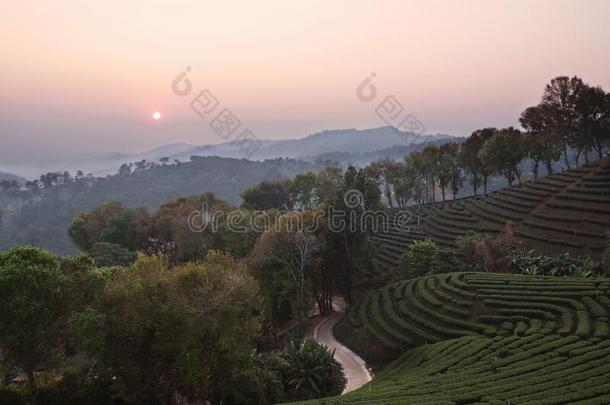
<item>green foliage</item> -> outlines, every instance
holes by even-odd
[[[598,276],[600,272],[599,266],[588,257],[573,257],[567,252],[557,254],[553,254],[538,252],[534,249],[526,250],[514,248],[509,257],[511,263],[520,273],[528,275],[555,276],[569,276],[586,278]]]
[[[258,234],[251,229],[248,212],[236,212],[243,215],[234,217],[239,220],[236,225],[244,228],[244,232],[236,232],[228,228],[227,223],[229,213],[234,212],[232,207],[211,193],[181,198],[163,204],[151,217],[145,209],[128,209],[117,203],[103,204],[89,212],[83,213],[75,218],[70,229],[70,234],[77,245],[92,255],[98,266],[130,265],[135,259],[135,251],[142,251],[169,256],[171,263],[182,263],[205,258],[209,250],[220,249],[241,257],[245,256],[251,248]],[[204,223],[206,213],[215,217],[214,224],[210,224],[200,232],[192,226]],[[193,223],[189,223],[188,219],[194,213],[198,216]]]
[[[249,187],[240,194],[243,200],[242,207],[247,209],[263,211],[273,209],[284,210],[288,210],[292,209],[293,203],[291,196],[291,185],[290,181],[285,180],[283,181],[264,181],[256,185]]]
[[[610,385],[607,380],[608,364],[608,341],[596,343],[571,336],[550,335],[546,337],[535,334],[524,337],[511,336],[485,337],[462,337],[420,347],[405,352],[384,370],[377,374],[374,381],[360,389],[342,396],[292,404],[297,405],[321,405],[360,404],[383,405],[388,404],[421,405],[481,404],[498,405],[514,404],[559,405],[568,403],[589,404],[607,404],[610,397]]]
[[[91,251],[97,243],[108,243],[121,246],[132,251],[144,248],[150,233],[150,220],[148,212],[144,209],[136,209],[126,208],[117,202],[103,204],[89,212],[78,215],[73,221],[70,227],[69,232],[75,244],[84,251]]]
[[[285,179],[300,173],[321,170],[321,165],[290,159],[270,159],[263,162],[209,156],[211,157],[193,157],[190,162],[181,162],[165,165],[156,165],[124,176],[116,175],[106,177],[80,176],[73,181],[40,190],[36,189],[11,193],[0,193],[0,207],[11,207],[10,211],[4,210],[3,215],[4,230],[0,235],[0,250],[4,250],[16,244],[30,244],[47,248],[60,255],[75,254],[78,250],[66,232],[76,215],[112,201],[120,202],[124,207],[144,207],[152,213],[164,203],[180,196],[206,191],[214,192],[218,197],[234,205],[239,205],[240,193],[248,187],[267,179]],[[87,251],[91,246],[85,243],[82,248]]]
[[[346,382],[341,365],[334,358],[334,352],[323,345],[313,340],[305,340],[299,343],[293,341],[289,342],[284,352],[280,354],[282,360],[280,372],[286,388],[288,398],[292,400],[300,400],[318,398],[340,394],[344,389]]]
[[[510,186],[516,178],[521,183],[521,175],[518,165],[525,157],[527,153],[527,145],[522,134],[519,130],[510,127],[505,129],[500,130],[486,141],[478,154],[479,159],[490,172],[505,176]]]
[[[435,404],[472,403],[502,404],[507,402],[523,404],[563,404],[567,402],[606,403],[610,393],[606,375],[610,368],[608,361],[610,354],[608,312],[610,279],[591,280],[571,277],[537,277],[512,274],[482,273],[468,272],[435,275],[397,282],[369,292],[347,313],[352,336],[366,330],[370,341],[380,342],[401,356],[376,375],[373,382],[351,393],[306,404]]]
[[[132,266],[116,270],[106,284],[103,294],[90,308],[86,308],[72,317],[71,326],[76,329],[75,343],[95,360],[94,374],[103,381],[110,381],[113,392],[128,403],[167,403],[176,392],[184,397],[206,399],[216,402],[228,400],[241,389],[233,384],[240,372],[252,366],[248,354],[259,329],[257,310],[256,288],[243,264],[227,255],[212,251],[201,264],[191,263],[170,269],[167,259],[157,256],[140,256]]]
[[[123,266],[129,266],[136,258],[136,254],[118,244],[106,242],[99,242],[94,244],[90,251],[91,256],[94,260],[96,265],[100,267]]]
[[[35,370],[39,367],[52,364],[54,360],[61,356],[62,343],[68,312],[69,303],[64,295],[67,280],[60,270],[60,262],[51,252],[36,248],[19,246],[0,254],[0,352],[7,363],[26,371],[31,394],[35,387]]]
[[[487,184],[491,173],[479,157],[479,153],[486,141],[497,133],[497,128],[485,128],[473,132],[464,142],[461,147],[458,159],[464,171],[469,177],[475,197],[478,193],[478,189],[482,185],[486,194],[487,192]]]
[[[311,209],[318,202],[316,196],[316,189],[317,177],[315,173],[309,172],[302,174],[298,174],[291,180],[290,187],[291,194],[296,206],[305,209]]]
[[[406,273],[409,278],[419,277],[425,275],[438,273],[440,269],[440,250],[436,243],[430,240],[422,240],[411,243],[403,256],[403,262],[406,268]]]

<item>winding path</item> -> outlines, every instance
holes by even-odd
[[[343,367],[345,376],[347,380],[346,386],[342,394],[344,394],[359,388],[368,382],[372,380],[372,375],[367,368],[364,360],[348,348],[343,345],[335,339],[333,331],[334,326],[342,319],[343,312],[335,308],[336,311],[321,320],[316,326],[313,332],[313,338],[331,349],[335,350],[335,358]]]

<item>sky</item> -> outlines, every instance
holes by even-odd
[[[169,0],[39,1],[19,2],[0,0],[0,166],[11,166],[35,160],[67,159],[113,153],[132,153],[170,143],[211,144],[224,141],[209,126],[213,114],[200,116],[191,107],[191,101],[205,89],[219,102],[215,114],[226,107],[259,139],[297,138],[325,129],[378,127],[385,124],[375,112],[376,104],[390,94],[423,123],[427,132],[466,135],[480,127],[517,125],[521,110],[538,102],[545,84],[557,75],[578,75],[586,81],[610,91],[610,0],[471,0],[421,1],[411,0],[239,1]],[[366,103],[357,96],[357,87],[373,73],[377,99]],[[189,66],[190,94],[181,96],[172,91],[172,81]],[[152,118],[153,112],[161,112],[159,121]]]

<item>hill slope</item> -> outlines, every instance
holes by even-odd
[[[472,231],[495,233],[507,232],[531,245],[544,250],[569,252],[597,257],[603,253],[604,244],[610,224],[610,157],[584,165],[579,168],[499,190],[484,197],[458,199],[448,203],[430,204],[424,207],[421,217],[420,228],[416,227],[413,219],[411,229],[390,228],[389,232],[379,233],[375,236],[381,247],[379,257],[382,267],[395,266],[410,242],[415,239],[431,239],[444,246],[454,246],[458,237]]]
[[[129,207],[145,207],[151,210],[158,208],[161,204],[180,196],[213,192],[220,198],[234,205],[240,204],[240,193],[247,187],[267,179],[279,179],[292,177],[299,173],[310,171],[317,171],[320,167],[310,163],[288,159],[278,159],[261,162],[213,157],[198,157],[190,162],[157,167],[135,172],[127,176],[112,176],[96,178],[87,178],[37,191],[27,191],[12,193],[0,193],[0,251],[16,244],[29,244],[50,249],[58,254],[73,254],[76,250],[68,235],[68,228],[72,220],[77,214],[95,207],[105,202],[118,201]]]
[[[24,178],[10,173],[0,172],[0,181],[5,180],[11,181],[15,180],[20,185],[24,185],[27,181],[28,180]]]
[[[345,396],[309,402],[323,404],[445,404],[449,405],[484,404],[608,404],[610,396],[610,325],[607,318],[610,308],[610,279],[587,280],[570,278],[554,278],[486,273],[451,273],[398,282],[370,292],[350,311],[348,320],[354,335],[364,331],[390,348],[403,354],[366,386]]]

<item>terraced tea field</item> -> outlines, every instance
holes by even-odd
[[[457,238],[471,231],[491,233],[509,232],[514,236],[539,249],[572,253],[599,257],[603,252],[606,233],[610,227],[610,158],[606,158],[575,169],[500,190],[483,197],[459,199],[445,204],[431,204],[424,207],[420,220],[421,228],[413,227],[409,228],[390,226],[389,232],[379,232],[373,238],[379,245],[377,259],[380,270],[395,266],[411,241],[415,239],[431,239],[443,246],[453,247]]]
[[[476,336],[458,338],[410,350],[377,376],[372,382],[358,390],[343,396],[305,402],[300,404],[433,405],[605,405],[610,404],[610,340],[596,343],[573,336],[540,335],[536,334],[526,337],[509,337],[497,336],[492,338]]]
[[[365,330],[388,347],[404,353],[364,387],[345,396],[308,402],[308,404],[441,404],[445,405],[516,404],[610,404],[610,325],[607,318],[610,308],[610,279],[586,279],[536,277],[488,273],[451,273],[398,282],[370,292],[350,311],[347,320],[355,330]]]
[[[379,289],[369,291],[350,311],[348,320],[355,329],[366,326],[367,331],[388,347],[394,349],[403,349],[463,336],[483,335],[488,336],[527,336],[533,334],[575,335],[582,338],[600,340],[610,338],[610,326],[608,322],[610,279],[580,279],[553,277],[537,277],[491,273],[447,273],[393,283]]]

